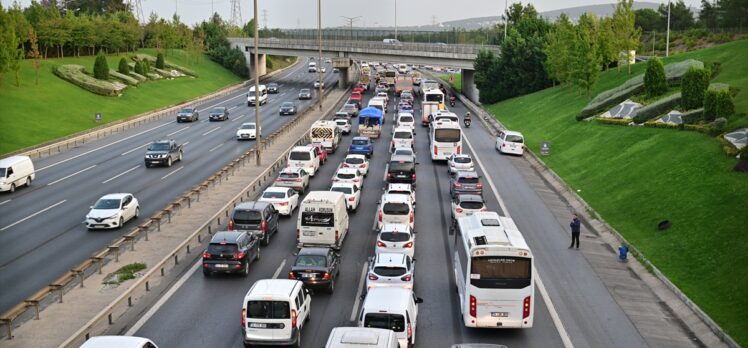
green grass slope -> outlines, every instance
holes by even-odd
[[[488,110],[508,127],[523,132],[529,147],[537,153],[541,141],[551,141],[552,155],[543,158],[547,164],[587,201],[597,212],[641,251],[683,291],[743,346],[748,346],[748,235],[748,175],[731,171],[737,160],[726,156],[716,140],[704,134],[677,130],[602,125],[594,122],[577,122],[574,117],[587,104],[587,98],[570,87],[556,87],[491,105]],[[748,111],[748,39],[670,57],[664,63],[694,58],[707,62],[721,62],[721,72],[713,82],[724,82],[741,89],[735,100],[737,115],[729,124],[733,127],[745,124]],[[620,73],[614,69],[601,74],[593,95],[616,86],[630,77],[623,68]],[[668,219],[674,223],[666,232],[656,231],[657,222]],[[632,73],[644,73],[645,64],[638,64],[632,68]]]
[[[95,113],[101,112],[105,123],[125,118],[158,108],[182,102],[240,82],[240,78],[205,56],[197,63],[189,63],[185,53],[177,50],[169,50],[166,60],[193,70],[198,74],[198,78],[185,77],[172,80],[161,80],[142,83],[136,88],[128,87],[121,97],[109,97],[96,95],[52,75],[52,66],[59,64],[79,64],[85,66],[88,72],[93,71],[94,57],[67,58],[42,60],[42,65],[39,71],[39,84],[35,84],[35,74],[30,61],[22,61],[21,76],[21,87],[15,87],[13,76],[7,76],[0,89],[0,155],[19,149],[45,142],[97,126],[94,120]],[[112,55],[107,57],[109,67],[116,70],[121,56]],[[137,52],[156,55],[156,51],[151,49],[143,49]]]

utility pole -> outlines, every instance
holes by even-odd
[[[255,96],[256,142],[255,146],[256,160],[256,165],[260,167],[261,163],[262,140],[261,129],[260,108],[259,95],[260,91],[259,87],[260,83],[259,53],[259,49],[258,10],[257,0],[254,0],[254,10],[253,14],[254,18],[254,58]],[[239,0],[231,0],[237,4]]]
[[[319,76],[319,110],[322,111],[323,107],[323,85],[324,81],[323,77],[322,68],[324,65],[322,58],[322,40],[321,17],[321,0],[318,0],[318,38],[319,54],[319,58],[318,62],[319,66],[318,70]]]
[[[264,29],[267,30],[268,26],[268,20],[267,9],[263,9],[263,15]]]
[[[352,30],[353,23],[361,18],[362,16],[351,17],[343,16],[339,16],[345,19],[348,23],[349,29],[349,39],[351,40],[353,39]]]
[[[503,15],[505,20],[504,23],[504,41],[506,41],[508,24],[508,0],[505,0],[505,8],[504,15]]]
[[[175,14],[178,14],[178,0],[175,0]]]
[[[671,4],[670,0],[668,0],[668,10],[667,25],[666,44],[666,57],[670,56],[669,55],[669,48],[670,20],[670,14]]]
[[[395,18],[395,33],[394,37],[397,41],[398,37],[398,33],[397,18],[397,0],[394,0],[394,5],[395,15],[394,20]]]

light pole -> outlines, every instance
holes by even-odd
[[[398,34],[397,17],[397,0],[394,0],[395,20],[395,35],[394,39],[397,40],[398,38]]]
[[[507,36],[508,20],[508,0],[505,0],[505,9],[504,14],[503,16],[505,21],[504,24],[504,41],[505,41]]]
[[[668,0],[668,10],[667,25],[666,44],[666,57],[670,56],[669,55],[669,44],[670,24],[670,10],[671,4],[670,0]]]
[[[256,143],[255,147],[256,157],[256,165],[260,166],[261,164],[262,136],[261,138],[260,100],[259,95],[260,90],[259,85],[260,78],[259,73],[260,70],[259,65],[259,57],[258,48],[259,44],[258,21],[258,0],[254,0],[254,20],[253,18],[254,26],[254,57],[255,93],[255,113],[256,125],[255,129],[256,133]]]
[[[323,108],[323,78],[322,67],[324,67],[324,63],[322,59],[322,43],[321,20],[321,0],[318,0],[318,35],[319,57],[319,70],[318,68],[319,76],[319,110],[321,111]]]

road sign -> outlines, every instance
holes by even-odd
[[[549,155],[550,153],[550,143],[547,141],[543,141],[542,143],[541,141],[540,151],[541,155]]]
[[[101,113],[96,113],[95,116],[95,121],[98,122],[96,123],[101,122],[102,118],[102,117]]]

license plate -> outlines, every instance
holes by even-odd
[[[247,138],[250,136],[246,134],[242,134],[241,137],[243,138]]]
[[[313,273],[302,273],[302,278],[314,278],[315,274]]]
[[[449,152],[445,152],[444,155],[449,156],[451,156],[453,154]]]
[[[218,268],[228,268],[228,264],[216,264],[215,267]]]
[[[250,323],[250,328],[266,328],[267,326],[267,324],[263,323]]]
[[[314,232],[310,231],[304,231],[303,234],[305,236],[314,236],[315,234]]]
[[[491,313],[492,317],[508,317],[508,312],[493,312]]]

